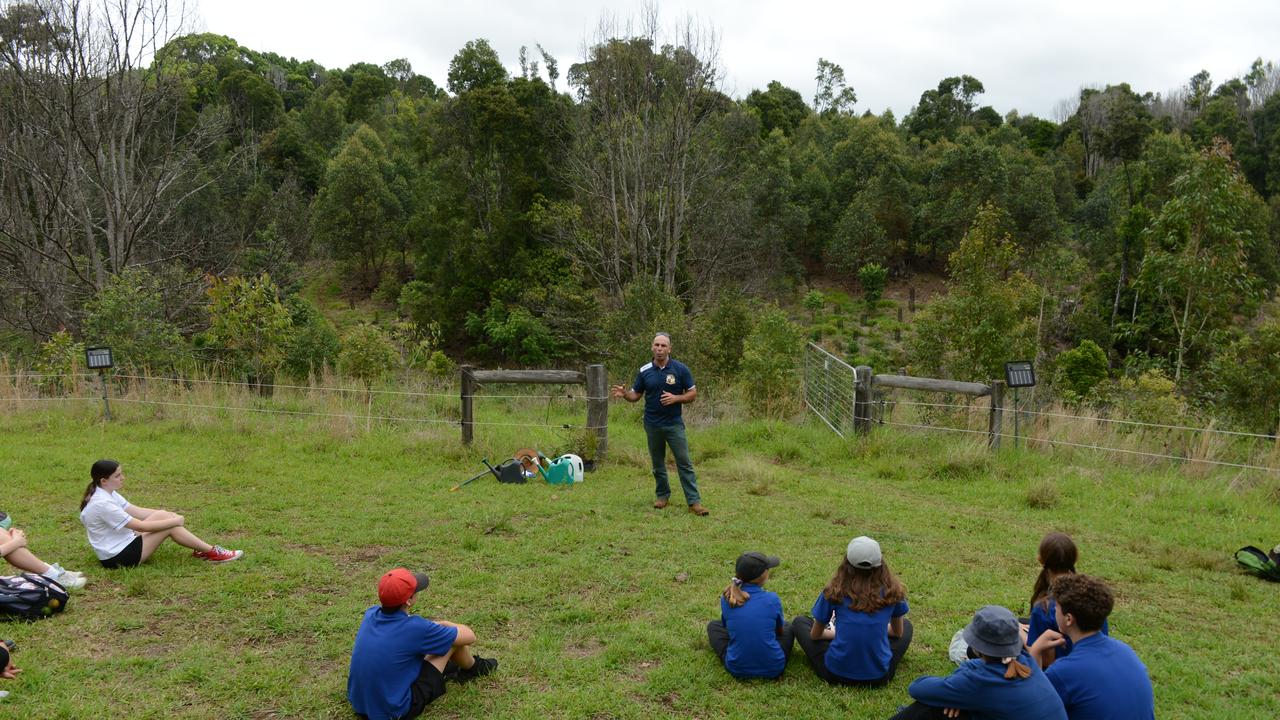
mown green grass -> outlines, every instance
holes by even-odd
[[[481,425],[474,448],[460,447],[455,429],[396,427],[218,411],[191,417],[126,405],[105,425],[90,407],[7,411],[0,421],[0,507],[13,514],[38,554],[91,576],[63,615],[33,624],[0,624],[0,634],[17,639],[22,678],[0,685],[14,694],[0,703],[3,718],[348,718],[344,680],[353,635],[379,575],[396,564],[427,570],[434,580],[418,612],[471,624],[480,638],[476,651],[501,660],[497,675],[450,691],[427,712],[439,718],[888,717],[919,673],[947,673],[946,642],[980,604],[999,603],[1025,613],[1039,538],[1050,529],[1071,532],[1082,549],[1080,570],[1110,579],[1119,593],[1112,634],[1131,644],[1152,670],[1159,718],[1274,717],[1280,662],[1272,648],[1280,634],[1280,588],[1239,574],[1229,556],[1239,545],[1280,542],[1279,482],[1265,478],[1187,474],[1164,467],[1143,469],[1095,456],[1006,451],[997,457],[960,439],[880,431],[868,441],[843,441],[818,423],[691,422],[690,439],[710,517],[695,518],[677,504],[661,512],[651,509],[652,489],[636,406],[614,406],[609,462],[579,486],[501,485],[486,477],[453,494],[447,488],[524,444],[559,450],[556,431]],[[754,548],[783,556],[771,582],[789,616],[807,611],[853,535],[874,535],[908,587],[916,638],[894,682],[884,689],[830,688],[811,675],[798,648],[781,683],[731,680],[707,648],[704,631],[739,552]],[[247,551],[242,562],[209,567],[169,544],[140,569],[108,572],[97,566],[75,514],[91,461],[110,456],[124,463],[128,499],[185,513],[190,528],[207,539]],[[517,405],[480,416],[512,422],[545,418]]]

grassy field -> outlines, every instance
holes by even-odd
[[[209,410],[191,417],[167,407],[116,406],[117,421],[103,424],[92,406],[45,409],[10,401],[0,421],[0,507],[15,516],[39,556],[88,573],[91,582],[57,618],[30,624],[0,624],[0,634],[17,639],[21,679],[1,684],[0,718],[347,718],[346,665],[361,611],[373,603],[377,576],[397,564],[428,571],[434,578],[418,612],[471,624],[480,638],[476,651],[501,660],[497,675],[451,690],[427,711],[430,717],[556,718],[883,718],[907,700],[906,686],[917,674],[950,672],[946,642],[980,604],[999,603],[1025,614],[1039,538],[1050,529],[1070,532],[1081,547],[1081,571],[1106,577],[1119,591],[1111,631],[1136,649],[1151,670],[1160,718],[1275,718],[1280,587],[1239,574],[1230,555],[1240,545],[1280,542],[1280,482],[1272,478],[1119,464],[1105,457],[1006,450],[997,457],[961,439],[881,431],[866,441],[846,442],[817,423],[690,422],[691,445],[710,517],[696,518],[677,504],[656,512],[636,406],[613,408],[610,461],[579,486],[502,485],[485,478],[453,494],[447,488],[524,444],[556,447],[554,431],[482,426],[474,448],[464,448],[448,426],[398,427]],[[874,535],[907,587],[916,636],[895,681],[884,689],[830,688],[811,675],[798,648],[782,682],[741,683],[727,676],[707,646],[704,631],[739,552],[756,548],[784,558],[770,583],[789,615],[807,612],[853,535]],[[108,572],[97,566],[75,514],[92,460],[118,458],[128,475],[123,494],[138,504],[183,512],[191,529],[211,541],[247,551],[244,561],[209,567],[168,543],[141,569]],[[524,414],[497,409],[490,416],[520,421]]]

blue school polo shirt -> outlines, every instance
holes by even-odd
[[[907,691],[913,699],[930,706],[956,708],[967,712],[965,717],[977,720],[1067,720],[1067,715],[1060,698],[1045,675],[1024,651],[1018,658],[1021,663],[1031,668],[1032,674],[1026,678],[1005,679],[1006,666],[999,662],[988,662],[980,658],[966,662],[947,677],[922,676],[911,683]]]
[[[651,361],[640,368],[633,383],[632,391],[645,394],[644,424],[648,426],[666,426],[682,424],[682,403],[676,403],[666,406],[661,405],[661,393],[683,394],[695,386],[693,377],[688,367],[671,357],[664,368],[659,368]]]
[[[777,631],[785,625],[780,598],[775,593],[765,590],[756,584],[744,583],[740,589],[749,594],[749,599],[741,606],[733,608],[725,598],[721,597],[722,621],[728,631],[730,640],[725,657],[725,668],[734,676],[740,678],[775,678],[783,672],[786,662],[786,655],[778,640]]]
[[[1060,632],[1056,622],[1055,613],[1056,601],[1050,598],[1046,604],[1037,603],[1032,606],[1027,638],[1027,647],[1031,646],[1040,635],[1047,629]],[[1070,654],[1073,646],[1072,641],[1064,635],[1064,644],[1055,648],[1055,660],[1060,659]],[[1101,630],[1102,634],[1109,635],[1109,623],[1105,620]]]
[[[357,633],[350,663],[348,683],[348,698],[355,712],[366,716],[371,720],[390,720],[406,713],[411,705],[410,687],[420,673],[425,655],[442,655],[449,652],[457,636],[457,628],[440,625],[425,618],[404,612],[384,613],[379,605],[367,609]]]
[[[835,635],[825,655],[825,665],[833,674],[849,680],[862,681],[880,680],[887,674],[892,656],[887,627],[891,618],[907,615],[909,609],[906,600],[883,607],[873,612],[854,611],[845,601],[834,605],[821,592],[811,611],[816,622],[826,624],[835,612]]]
[[[1069,657],[1057,660],[1044,672],[1061,698],[1070,720],[1154,720],[1153,688],[1146,668],[1133,650],[1125,643],[1098,633],[1079,640]]]

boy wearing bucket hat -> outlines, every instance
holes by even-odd
[[[739,679],[763,678],[776,679],[782,675],[791,652],[793,641],[792,634],[785,621],[779,596],[762,588],[769,577],[769,571],[780,564],[781,559],[758,552],[748,552],[740,555],[735,564],[735,576],[723,592],[720,603],[722,612],[721,620],[708,622],[707,630],[709,643],[730,674]]]
[[[471,655],[470,647],[477,638],[468,626],[442,621],[432,621],[408,612],[419,592],[427,588],[430,579],[424,574],[411,572],[404,568],[397,568],[382,575],[377,587],[379,603],[367,610],[356,636],[349,669],[348,698],[357,715],[368,720],[402,720],[418,717],[429,703],[444,694],[446,677],[462,683],[496,670],[498,661]]]
[[[964,641],[980,656],[963,664],[947,677],[922,676],[911,683],[907,691],[916,702],[900,711],[892,720],[915,720],[927,718],[980,717],[989,720],[1068,720],[1061,701],[1046,676],[1025,652],[1018,620],[1014,614],[1004,607],[989,605],[978,610],[963,632]],[[961,711],[958,715],[947,711]]]
[[[1052,591],[1055,601],[1055,620],[1062,633],[1047,629],[1030,648],[1030,655],[1037,660],[1047,650],[1070,639],[1074,646],[1073,652],[1053,663],[1045,673],[1062,700],[1069,718],[1154,720],[1153,689],[1146,667],[1127,644],[1102,633],[1103,624],[1114,606],[1114,595],[1105,583],[1093,577],[1073,574],[1060,577],[1053,582]]]

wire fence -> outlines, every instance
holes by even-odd
[[[103,392],[114,413],[125,407],[167,416],[182,413],[191,418],[243,413],[268,416],[320,418],[354,427],[359,423],[367,430],[377,425],[428,426],[462,428],[460,391],[454,382],[415,380],[417,386],[397,389],[344,382],[330,375],[307,385],[280,383],[254,383],[207,377],[154,376],[130,374],[54,373],[0,373],[0,400],[11,406],[76,403],[88,406],[104,403]],[[472,395],[476,415],[470,425],[524,429],[529,431],[577,433],[601,428],[584,422],[588,392],[547,393],[543,390],[533,392],[477,393]]]
[[[1000,431],[990,428],[991,408],[988,399],[955,400],[957,396],[921,391],[877,387],[870,414],[871,424],[911,431],[962,435],[989,446],[998,437],[1005,447],[1022,445],[1041,451],[1084,451],[1108,454],[1131,461],[1177,465],[1193,468],[1220,468],[1280,474],[1280,438],[1274,435],[1219,428],[1211,422],[1203,426],[1074,412],[1071,408],[1044,402],[1038,406],[1033,399],[1020,401],[1016,398],[1004,408]],[[804,355],[804,394],[807,407],[841,437],[852,433],[856,377],[854,369],[812,343]]]

